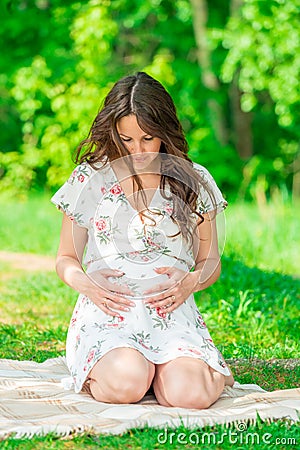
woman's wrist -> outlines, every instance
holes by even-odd
[[[91,292],[95,287],[95,285],[93,281],[89,276],[89,275],[85,273],[83,269],[82,270],[77,272],[77,275],[75,272],[74,274],[76,277],[76,281],[75,279],[72,288],[84,295],[88,297],[90,296]]]
[[[202,265],[198,268],[195,268],[193,272],[191,272],[194,276],[195,283],[194,286],[194,292],[198,292],[207,288],[217,281],[220,275],[221,267],[220,260],[210,259],[212,260],[208,260],[208,264]]]
[[[191,283],[193,287],[193,292],[199,292],[197,291],[201,290],[201,281],[200,283],[201,272],[200,270],[196,270],[192,272],[190,272],[191,282]]]
[[[89,276],[85,272],[81,266],[79,262],[70,257],[62,257],[57,263],[56,269],[59,276],[65,284],[66,284],[70,287],[80,293],[85,295],[90,289],[93,283]]]

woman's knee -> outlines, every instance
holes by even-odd
[[[140,401],[144,396],[147,390],[146,384],[139,382],[134,382],[136,381],[126,379],[122,382],[118,382],[108,385],[100,381],[96,380],[91,380],[90,385],[91,392],[94,398],[99,401],[110,403],[134,403]]]
[[[187,408],[204,409],[209,408],[220,396],[224,388],[224,379],[213,382],[201,382],[200,380],[196,383],[190,383],[186,380],[179,384],[177,379],[172,383],[170,381],[164,385],[163,394],[167,402],[172,406]]]
[[[166,389],[164,395],[167,402],[170,406],[177,407],[192,409],[205,409],[210,407],[216,400],[216,396],[211,395],[208,391],[203,388],[192,388],[181,387],[183,388],[176,391],[170,389]]]
[[[155,369],[154,365],[148,363],[142,356],[133,352],[125,352],[119,351],[117,355],[115,351],[114,357],[109,359],[109,364],[99,362],[97,367],[92,371],[91,388],[91,392],[96,399],[101,401],[102,397],[109,398],[109,402],[126,403],[133,403],[141,400],[147,391],[154,375]]]
[[[112,374],[110,379],[108,385],[111,391],[113,391],[120,402],[129,403],[136,402],[142,399],[148,389],[148,378],[147,373],[137,370],[126,368],[127,369],[120,372]]]
[[[225,380],[222,374],[216,373],[213,378],[210,373],[210,368],[205,365],[201,362],[200,365],[195,361],[191,360],[181,361],[175,361],[159,371],[154,381],[154,388],[156,389],[158,400],[162,404],[179,407],[188,408],[205,409],[209,407],[218,399],[224,388]]]

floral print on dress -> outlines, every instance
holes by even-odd
[[[59,206],[61,210],[62,210],[68,215],[70,219],[79,225],[84,223],[83,218],[82,220],[83,213],[71,212],[69,203],[65,203],[62,201],[61,201]]]
[[[196,318],[195,323],[196,328],[206,329],[207,328],[206,324],[203,319],[202,315],[199,313],[198,313]]]
[[[91,175],[92,171],[90,167],[86,164],[82,164],[75,168],[72,173],[68,180],[68,183],[72,185],[77,182],[78,183],[82,183]]]
[[[121,184],[114,184],[107,192],[106,190],[105,198],[111,202],[117,201],[116,202],[118,203],[127,204],[127,200],[125,195],[120,185]]]
[[[158,328],[162,330],[167,329],[174,327],[176,323],[174,319],[172,314],[169,312],[170,313],[165,312],[163,308],[158,307],[156,308],[152,308],[147,305],[148,312],[150,317],[152,318],[153,324],[153,328]]]
[[[167,215],[171,216],[173,212],[173,206],[170,201],[165,201],[163,204],[163,214],[167,214]]]
[[[186,346],[188,347],[178,347],[178,350],[184,352],[182,353],[194,355],[201,357],[205,356],[205,353],[198,349],[199,348],[190,347]]]
[[[218,363],[222,368],[226,368],[227,366],[222,354],[221,353],[218,349],[216,349],[218,356]]]
[[[113,233],[117,231],[118,227],[117,226],[113,227],[112,224],[112,220],[110,216],[100,216],[102,217],[97,217],[97,218],[94,222],[94,226],[96,230],[96,236],[99,240],[100,245],[101,244],[107,244],[111,242],[112,237]]]
[[[215,350],[216,348],[214,344],[212,339],[209,337],[210,338],[205,338],[203,342],[203,346],[202,344],[201,348],[209,350]]]
[[[91,363],[94,362],[96,362],[98,358],[101,353],[101,346],[104,341],[103,340],[99,340],[89,349],[83,369],[83,371],[87,373],[92,365]]]
[[[181,235],[175,236],[177,227],[171,219],[173,208],[172,201],[164,199],[158,190],[152,200],[151,207],[155,224],[147,217],[142,220],[129,203],[109,164],[94,169],[87,163],[83,163],[74,170],[68,180],[53,197],[52,201],[66,213],[73,221],[87,229],[88,240],[84,260],[87,274],[103,269],[118,269],[125,274],[120,277],[109,277],[109,281],[117,285],[114,292],[118,292],[118,285],[127,286],[133,293],[135,304],[130,310],[113,317],[107,314],[85,295],[80,294],[74,309],[68,331],[66,347],[66,360],[74,382],[75,392],[79,392],[93,367],[100,358],[113,349],[124,347],[136,349],[154,364],[160,364],[182,356],[187,356],[200,359],[224,375],[230,375],[229,370],[220,352],[215,346],[192,294],[180,307],[170,313],[161,308],[153,308],[143,303],[143,291],[158,283],[158,276],[154,269],[161,266],[172,266],[188,272],[195,264],[193,253]],[[200,171],[210,187],[214,191],[217,203],[221,209],[227,205],[209,173],[201,166],[195,164],[195,170]],[[198,202],[199,211],[210,211],[214,206],[201,187]]]
[[[77,334],[75,340],[75,350],[77,350],[80,345],[81,341],[81,335],[79,334]]]
[[[116,316],[112,317],[108,320],[107,321],[105,325],[108,328],[119,328],[119,329],[123,327],[124,326],[124,322],[125,318],[123,316],[119,315],[120,316]]]
[[[150,333],[146,334],[145,335],[144,331],[140,331],[142,332],[134,334],[128,338],[131,339],[142,347],[147,350],[151,350],[152,352],[157,353],[161,350],[160,349],[157,345],[157,347],[153,347],[153,346],[149,344],[151,337]]]
[[[197,209],[200,214],[203,213],[203,214],[215,209],[218,213],[227,207],[228,203],[224,199],[215,182],[213,178],[206,168],[198,164],[194,164],[194,167],[201,177],[202,181],[202,185],[200,187],[200,194],[197,200]],[[207,190],[204,188],[207,187]]]
[[[123,260],[125,259],[135,261],[146,262],[146,263],[152,260],[157,258],[158,255],[167,255],[171,252],[165,245],[161,245],[153,242],[152,237],[146,236],[144,235],[143,231],[136,230],[136,239],[140,241],[144,248],[138,251],[119,253],[115,258]]]

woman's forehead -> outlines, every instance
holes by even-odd
[[[132,114],[131,114],[121,118],[117,123],[117,129],[120,134],[123,134],[128,135],[128,133],[142,135],[147,135],[148,133],[141,128],[140,127],[138,123],[136,115]]]

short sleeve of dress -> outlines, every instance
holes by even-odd
[[[227,207],[228,203],[224,198],[213,177],[205,167],[198,164],[194,163],[194,167],[196,171],[200,174],[202,182],[201,182],[199,195],[197,201],[197,210],[200,214],[209,212],[215,210],[217,214],[222,211]]]
[[[87,229],[91,214],[91,207],[93,202],[91,185],[93,170],[88,163],[84,163],[77,166],[73,171],[69,178],[53,196],[50,201],[55,204],[59,210],[63,211],[69,217],[78,225]]]

